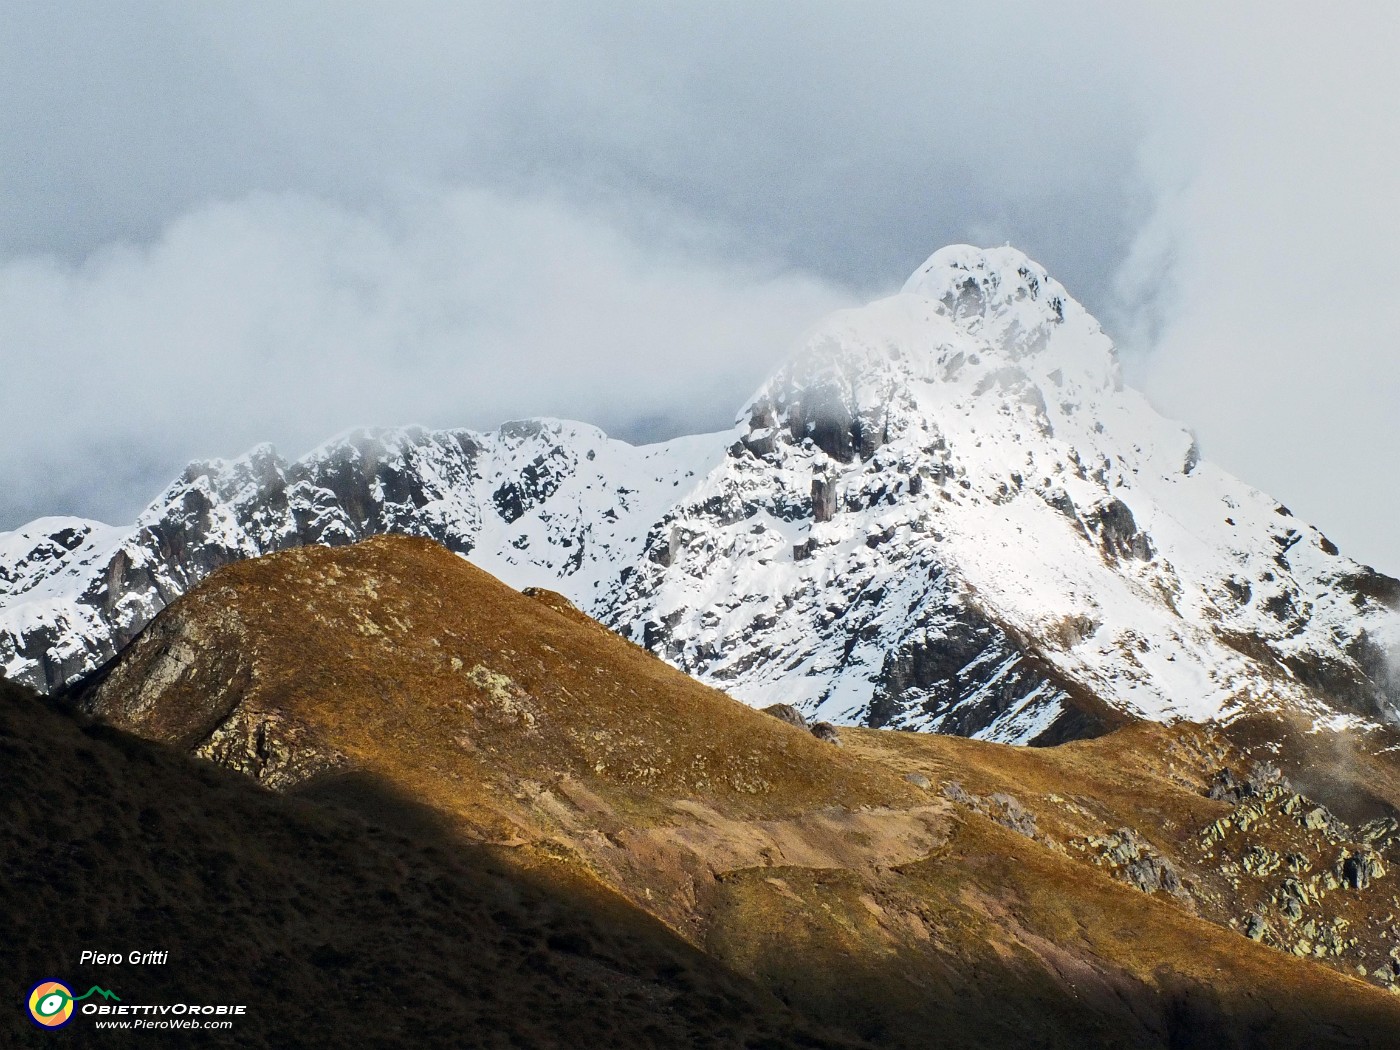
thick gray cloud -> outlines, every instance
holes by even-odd
[[[291,189],[372,207],[389,188],[435,182],[568,192],[574,199],[615,207],[624,223],[637,196],[669,202],[733,233],[736,248],[777,254],[793,265],[857,285],[890,285],[944,241],[1018,235],[1024,246],[1081,286],[1099,288],[1128,241],[1135,142],[1117,46],[1094,17],[1027,15],[1021,4],[642,4],[385,2],[115,5],[10,4],[8,32],[0,36],[0,148],[26,163],[7,166],[0,241],[9,250],[81,253],[119,236],[149,241],[164,223],[213,196]]]
[[[0,414],[0,528],[46,510],[125,518],[189,457],[233,454],[265,438],[292,452],[361,422],[490,425],[510,415],[550,413],[588,418],[623,436],[653,437],[726,422],[739,401],[822,311],[892,289],[934,248],[953,241],[1017,244],[1047,265],[1126,342],[1134,373],[1167,410],[1196,425],[1210,454],[1307,514],[1359,555],[1400,567],[1400,547],[1377,513],[1400,511],[1387,478],[1397,366],[1381,248],[1392,236],[1395,165],[1383,162],[1395,89],[1379,14],[1327,21],[1306,7],[1120,9],[1122,5],[395,3],[0,3]],[[1303,324],[1291,320],[1310,296],[1319,305]]]
[[[847,5],[281,4],[10,5],[0,47],[0,154],[22,160],[0,168],[0,349],[6,364],[2,524],[50,509],[123,517],[190,456],[234,453],[263,438],[296,450],[335,430],[366,421],[490,425],[506,415],[548,412],[586,417],[630,437],[652,437],[722,423],[807,326],[830,307],[892,288],[933,249],[951,240],[1018,240],[1091,293],[1104,291],[1129,243],[1134,140],[1110,48],[1067,49],[1078,30],[1004,9],[892,5],[873,11]]]

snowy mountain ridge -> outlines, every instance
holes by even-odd
[[[305,544],[342,545],[388,531],[428,536],[521,586],[567,578],[575,589],[593,590],[636,556],[649,522],[665,510],[680,485],[708,467],[704,440],[688,439],[640,449],[608,438],[593,426],[544,418],[509,423],[488,434],[410,428],[353,431],[288,464],[265,444],[234,460],[194,463],[126,529],[72,518],[45,518],[0,537],[0,672],[48,691],[100,667],[168,603],[223,564]]]
[[[70,519],[44,519],[0,537],[0,665],[8,675],[51,689],[100,666],[166,603],[222,563],[303,543],[346,543],[385,530],[432,536],[515,586],[547,585],[686,671],[755,705],[788,702],[829,721],[953,732],[1015,742],[1044,742],[1092,733],[1129,717],[1212,719],[1267,706],[1289,706],[1323,717],[1394,718],[1400,687],[1386,655],[1400,648],[1400,583],[1345,558],[1315,529],[1200,457],[1192,436],[1123,384],[1111,340],[1057,281],[1017,250],[952,246],[934,254],[895,296],[831,316],[745,406],[733,431],[635,448],[582,424],[545,420],[510,423],[495,431],[358,430],[289,465],[264,446],[231,463],[194,464],[126,530]]]

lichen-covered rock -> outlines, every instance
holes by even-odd
[[[1304,827],[1310,830],[1322,830],[1328,826],[1330,815],[1325,807],[1318,806],[1305,813],[1300,821]]]
[[[240,706],[194,753],[199,756],[249,776],[271,790],[284,791],[307,782],[326,773],[345,768],[348,763],[344,755],[316,740],[314,733],[294,720],[276,712],[253,711]]]
[[[1228,768],[1218,769],[1214,774],[1207,793],[1211,799],[1238,804],[1246,799],[1262,797],[1279,788],[1285,791],[1291,791],[1291,786],[1278,767],[1272,763],[1255,760],[1243,777]]]
[[[1096,854],[1096,859],[1116,877],[1146,893],[1166,892],[1183,900],[1190,899],[1176,865],[1133,829],[1122,827],[1107,836],[1090,836],[1084,844]]]
[[[986,817],[996,823],[1020,834],[1033,839],[1039,838],[1036,816],[1014,796],[1000,792],[985,797],[968,792],[958,781],[949,781],[943,785],[941,791],[944,796],[954,803]]]
[[[1385,868],[1378,854],[1368,848],[1355,852],[1345,851],[1338,860],[1335,868],[1336,874],[1342,886],[1355,890],[1366,890],[1373,880],[1384,876]]]
[[[1029,811],[1016,797],[1003,793],[995,793],[988,798],[992,818],[1001,824],[1021,834],[1034,839],[1037,835],[1037,820],[1035,814]]]
[[[828,722],[818,722],[811,727],[811,734],[818,739],[839,747],[845,744],[837,727]]]
[[[805,730],[810,730],[811,726],[807,719],[793,706],[786,704],[774,704],[762,709],[764,713],[776,718],[793,726]]]
[[[1264,917],[1256,913],[1251,913],[1245,917],[1242,924],[1241,931],[1248,939],[1255,941],[1262,941],[1273,938],[1273,931],[1269,924]]]
[[[1231,769],[1223,768],[1215,771],[1206,795],[1213,800],[1229,802],[1233,804],[1238,803],[1246,796],[1244,785]]]
[[[1400,822],[1392,817],[1383,817],[1369,821],[1357,830],[1357,839],[1361,842],[1380,852],[1396,850],[1400,843]]]
[[[1241,865],[1246,872],[1257,877],[1264,877],[1278,870],[1282,863],[1282,858],[1278,853],[1261,846],[1255,845],[1246,850],[1241,860]]]
[[[976,808],[980,805],[985,806],[978,797],[968,792],[959,781],[948,781],[941,786],[941,793],[952,802],[970,808]]]

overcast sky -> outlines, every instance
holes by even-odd
[[[511,417],[546,413],[587,419],[634,441],[726,425],[740,403],[824,312],[895,290],[926,255],[947,242],[1014,243],[1049,267],[1121,342],[1131,378],[1166,412],[1195,426],[1207,454],[1316,523],[1354,555],[1400,574],[1396,453],[1400,448],[1400,173],[1400,18],[1392,4],[1218,4],[718,3],[224,3],[0,2],[0,530],[48,512],[127,520],[190,459],[234,455],[266,439],[291,456],[354,424],[492,425]]]

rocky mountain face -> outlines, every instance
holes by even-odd
[[[743,409],[734,430],[634,449],[581,424],[544,420],[512,423],[494,432],[360,431],[288,464],[263,447],[235,462],[195,464],[128,529],[50,518],[0,537],[0,669],[45,691],[99,668],[174,597],[227,562],[306,544],[344,544],[381,531],[432,537],[516,586],[548,586],[679,668],[756,706],[789,703],[816,721],[930,730],[1010,742],[1044,743],[1096,734],[1129,719],[1211,719],[1279,709],[1330,721],[1388,722],[1400,708],[1400,682],[1387,655],[1400,647],[1400,583],[1346,558],[1318,531],[1202,458],[1189,432],[1157,415],[1139,394],[1123,385],[1112,345],[1094,320],[1042,268],[1015,250],[954,247],[937,252],[895,296],[829,318]]]

